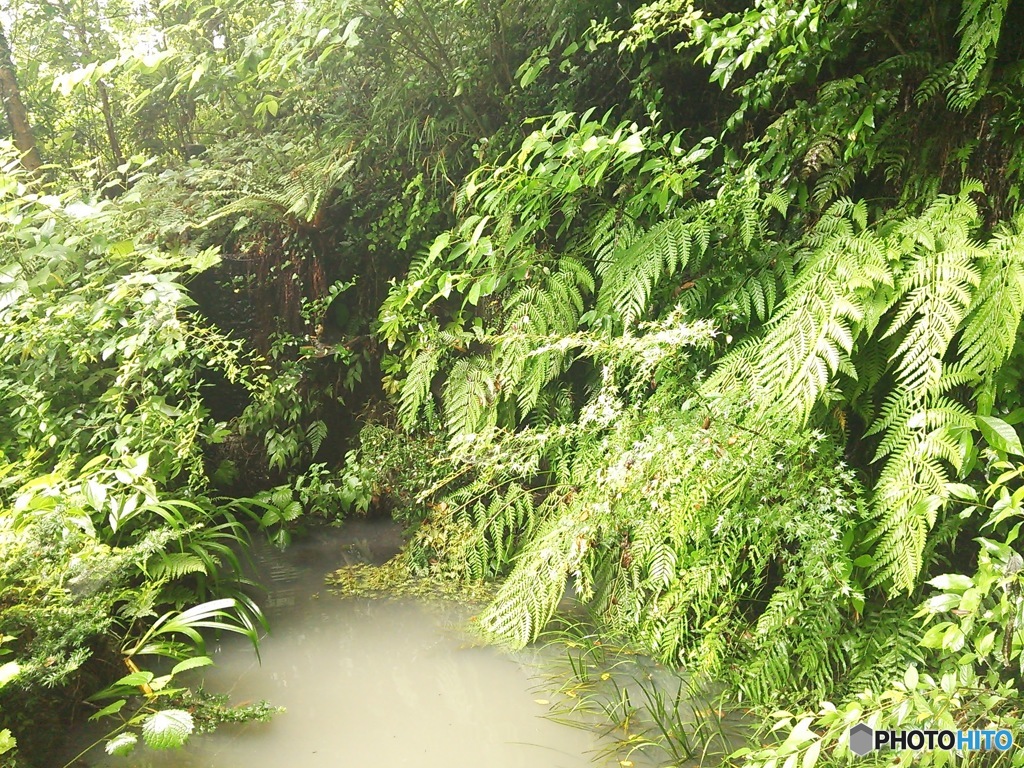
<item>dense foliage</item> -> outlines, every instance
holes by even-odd
[[[0,456],[0,634],[16,665],[0,667],[5,725],[27,744],[41,690],[82,677],[88,657],[123,655],[130,672],[111,692],[150,688],[109,749],[177,744],[192,728],[132,659],[150,649],[205,663],[197,627],[209,622],[254,635],[258,611],[241,590],[236,551],[250,518],[284,543],[295,517],[383,509],[409,524],[408,567],[442,579],[500,583],[480,623],[491,636],[519,646],[535,640],[571,587],[602,633],[727,688],[765,718],[766,734],[732,759],[760,767],[845,761],[850,723],[1017,726],[1021,673],[1019,520],[1020,321],[1024,308],[1024,213],[1019,212],[1024,133],[1024,25],[1014,0],[536,3],[525,0],[383,0],[137,4],[16,0],[4,21],[12,59],[0,59],[11,136],[0,198]]]
[[[106,233],[120,231],[123,212],[85,201],[73,191],[60,195],[31,191],[9,155],[3,177],[2,294],[0,301],[3,417],[0,471],[3,512],[0,522],[2,633],[16,661],[3,692],[5,721],[25,730],[53,689],[74,685],[89,659],[121,656],[128,672],[155,654],[187,659],[203,645],[193,626],[205,621],[254,636],[258,609],[234,584],[242,575],[235,545],[247,535],[236,511],[217,508],[205,476],[203,446],[223,439],[224,427],[210,422],[195,380],[201,365],[238,377],[247,364],[238,347],[189,314],[190,301],[178,277],[211,264],[211,252],[169,252],[129,240],[111,240]],[[157,711],[137,723],[161,739],[166,718]],[[88,676],[96,682],[110,675],[97,669]],[[219,601],[201,602],[219,593]]]

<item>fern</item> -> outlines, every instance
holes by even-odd
[[[841,195],[846,194],[852,187],[855,179],[864,169],[863,163],[859,159],[842,163],[826,170],[816,184],[813,193],[813,201],[820,206],[826,206]]]
[[[1024,238],[1022,234],[1023,221],[1019,216],[1013,227],[997,233],[982,255],[980,280],[970,315],[966,321],[959,342],[959,359],[965,368],[975,371],[985,389],[979,396],[979,409],[984,415],[990,411],[994,402],[994,377],[1006,361],[1016,341],[1020,318],[1024,312]]]
[[[835,602],[825,599],[822,591],[803,585],[787,586],[776,590],[751,631],[756,652],[751,654],[744,684],[744,691],[753,701],[769,701],[780,687],[796,689],[809,687],[817,691],[827,691],[846,670],[847,660],[834,639],[843,632],[845,621],[844,613]],[[801,631],[794,633],[788,628],[795,623],[801,624]]]
[[[587,250],[592,254],[599,273],[610,265],[616,258],[616,254],[624,252],[637,237],[638,229],[632,218],[616,207],[610,207],[593,223]]]
[[[994,60],[1009,0],[963,0],[959,27],[960,41],[959,52],[951,73],[952,78],[948,88],[948,102],[953,109],[964,111],[973,107],[984,93],[988,78],[988,70]]]
[[[521,647],[536,639],[551,617],[563,596],[569,578],[583,567],[594,530],[594,525],[571,514],[563,514],[541,528],[523,552],[520,563],[502,585],[496,597],[480,618],[480,627],[516,647]]]
[[[316,420],[306,429],[306,439],[309,440],[311,456],[315,458],[321,447],[328,433],[328,429],[326,423],[321,420]]]
[[[743,345],[726,358],[707,384],[707,391],[720,391],[748,381],[756,393],[763,413],[774,412],[804,424],[835,376],[841,372],[856,378],[849,359],[855,343],[854,328],[865,319],[866,297],[892,281],[885,258],[883,244],[870,232],[857,232],[855,227],[863,228],[865,212],[847,200],[834,205],[807,241],[807,251],[801,259],[803,263],[790,286],[790,296],[780,305],[763,339]]]
[[[430,396],[432,381],[438,370],[445,349],[437,344],[429,343],[420,348],[407,367],[406,378],[401,388],[398,409],[398,414],[401,422],[408,430],[414,428],[423,405]]]
[[[974,423],[973,414],[962,405],[943,395],[947,390],[964,383],[969,374],[954,370],[946,374],[928,391],[896,389],[890,396],[870,432],[885,432],[875,459],[889,457],[875,486],[873,503],[876,521],[874,536],[877,541],[875,559],[876,580],[891,579],[897,587],[912,590],[922,566],[927,536],[936,521],[938,512],[948,499],[950,478],[946,465],[959,469],[962,459],[962,445],[957,435],[958,430],[971,429]]]
[[[849,648],[848,672],[843,684],[844,691],[854,694],[867,690],[880,690],[902,676],[910,662],[923,662],[923,653],[920,645],[921,631],[919,622],[913,618],[915,603],[909,600],[903,599],[884,606],[879,606],[865,615],[859,626],[849,628],[846,632],[843,644]]]
[[[948,62],[937,67],[927,75],[918,87],[915,93],[916,105],[921,106],[929,102],[949,87],[954,77],[954,62]]]
[[[844,675],[864,680],[907,659],[908,629],[891,655],[871,646],[876,628],[858,629],[867,601],[912,591],[936,549],[953,480],[964,467],[976,411],[993,408],[997,377],[1012,353],[1024,304],[1020,224],[983,240],[979,184],[967,181],[957,195],[937,195],[965,174],[973,143],[950,161],[949,174],[920,174],[921,159],[949,142],[920,139],[927,122],[912,101],[928,101],[928,121],[942,115],[933,98],[956,82],[981,83],[995,55],[994,15],[964,6],[961,61],[945,68],[933,51],[892,56],[865,72],[810,88],[740,154],[725,144],[710,187],[694,201],[686,162],[667,163],[650,130],[622,128],[636,165],[624,162],[623,140],[590,120],[561,113],[533,132],[506,163],[480,169],[458,196],[460,221],[389,297],[389,311],[404,315],[404,329],[388,337],[405,343],[407,379],[400,406],[403,422],[412,427],[436,376],[445,376],[444,415],[452,445],[450,482],[422,535],[448,571],[473,579],[508,577],[481,622],[489,632],[518,646],[531,641],[549,620],[570,580],[605,628],[664,660],[732,679],[745,695],[764,702],[779,688],[825,696]],[[773,85],[755,75],[736,92],[748,109]],[[891,196],[856,202],[842,195],[887,185],[897,188]],[[849,454],[875,484],[866,492],[843,464]],[[436,329],[446,323],[473,343],[438,343]],[[884,49],[902,51],[906,30],[898,27]],[[810,53],[788,50],[778,60],[794,55],[815,72]],[[442,305],[450,291],[466,299],[456,310]],[[968,46],[982,52],[980,68],[963,57]]]
[[[153,580],[175,580],[192,573],[200,573],[209,575],[208,565],[195,555],[187,553],[170,553],[162,552],[151,558],[147,564],[147,573]]]
[[[734,298],[739,315],[751,322],[755,320],[763,322],[768,321],[776,312],[781,296],[794,277],[792,255],[778,250],[767,250],[752,267],[745,279],[734,289]]]
[[[220,193],[234,198],[202,222],[200,226],[205,227],[221,219],[242,213],[260,212],[293,218],[305,223],[311,223],[321,214],[333,192],[355,165],[355,160],[348,148],[313,153],[309,159],[273,179],[263,179],[259,189],[252,190],[250,179],[240,180],[244,185],[241,189]]]
[[[613,254],[599,263],[598,270],[602,282],[599,297],[599,308],[617,313],[626,327],[632,326],[643,314],[658,282],[686,266],[692,258],[702,256],[710,240],[707,221],[698,215],[689,214],[682,217],[665,220],[655,225],[631,242],[625,251]]]
[[[544,338],[559,339],[576,331],[585,305],[584,295],[594,291],[594,278],[582,263],[571,257],[562,257],[556,270],[543,269],[543,278],[537,283],[525,286],[512,293],[506,304],[503,332],[495,339],[494,364],[501,373],[503,386],[515,395],[520,412],[527,415],[533,410],[545,386],[563,372],[569,362],[564,350],[542,345]]]
[[[457,361],[450,373],[444,392],[444,414],[449,433],[452,436],[478,433],[496,425],[498,416],[496,410],[493,406],[499,397],[499,379],[489,359],[481,357],[473,357]]]
[[[962,449],[955,430],[972,429],[971,412],[945,395],[951,388],[978,381],[978,371],[963,365],[948,367],[943,361],[970,310],[981,275],[976,265],[983,250],[970,240],[970,227],[976,220],[976,209],[965,193],[960,196],[939,198],[921,217],[906,220],[889,236],[895,250],[908,254],[909,264],[896,288],[901,301],[883,338],[903,334],[891,359],[898,382],[868,434],[883,434],[875,459],[887,458],[875,490],[876,579],[889,579],[899,589],[911,590],[920,571],[927,537],[948,497],[949,467],[959,468]]]
[[[465,493],[455,493],[447,502],[458,505],[452,517],[455,522],[467,526],[471,532],[467,546],[470,553],[468,560],[470,578],[478,580],[492,579],[505,573],[514,556],[518,553],[520,541],[532,534],[536,522],[535,507],[530,494],[518,484],[512,482],[505,492],[492,494],[489,504],[476,493],[471,492],[472,503],[458,503]]]
[[[903,339],[893,356],[898,362],[898,375],[905,387],[927,389],[937,383],[942,371],[942,358],[966,315],[980,278],[976,264],[982,251],[969,237],[970,227],[977,221],[977,210],[964,193],[958,197],[944,197],[935,202],[922,217],[906,221],[891,236],[899,248],[918,250],[896,289],[903,297],[896,316],[883,337],[903,332]]]

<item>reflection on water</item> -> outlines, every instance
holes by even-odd
[[[463,630],[469,611],[446,603],[335,598],[322,589],[322,576],[361,552],[379,560],[381,544],[370,526],[293,547],[273,567],[272,633],[261,645],[262,666],[240,638],[227,638],[215,654],[216,667],[202,670],[206,690],[230,693],[233,704],[265,699],[288,710],[268,723],[221,727],[216,733],[193,738],[186,749],[161,754],[140,748],[133,758],[104,759],[100,748],[94,765],[175,768],[304,768],[308,766],[366,766],[374,768],[453,766],[500,768],[589,768],[597,742],[593,734],[545,720],[546,706],[539,703],[528,669],[496,648],[475,646]]]

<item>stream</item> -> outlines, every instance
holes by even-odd
[[[244,638],[229,636],[211,647],[216,666],[192,672],[208,691],[229,694],[234,704],[266,700],[287,710],[266,723],[224,725],[212,734],[194,736],[184,749],[158,753],[140,746],[131,757],[108,758],[100,745],[87,756],[87,765],[127,768],[301,768],[316,766],[525,768],[591,768],[604,743],[595,733],[547,720],[547,700],[529,656],[517,657],[494,647],[480,646],[465,629],[471,609],[448,601],[339,598],[324,587],[324,574],[356,561],[382,562],[398,550],[399,536],[392,524],[353,520],[340,529],[325,529],[282,552],[256,549],[257,567],[270,591],[264,601],[272,632],[261,642],[261,664]]]

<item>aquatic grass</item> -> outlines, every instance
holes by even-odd
[[[607,641],[592,631],[592,625],[585,621],[563,620],[561,627],[546,633],[535,650],[543,681],[537,688],[555,692],[547,717],[558,723],[594,731],[609,743],[595,754],[595,761],[615,761],[624,766],[634,765],[634,759],[653,765],[702,765],[720,762],[735,744],[735,736],[730,735],[724,725],[726,694],[722,692],[714,693],[710,683],[691,678],[685,672],[658,664],[622,645]]]

